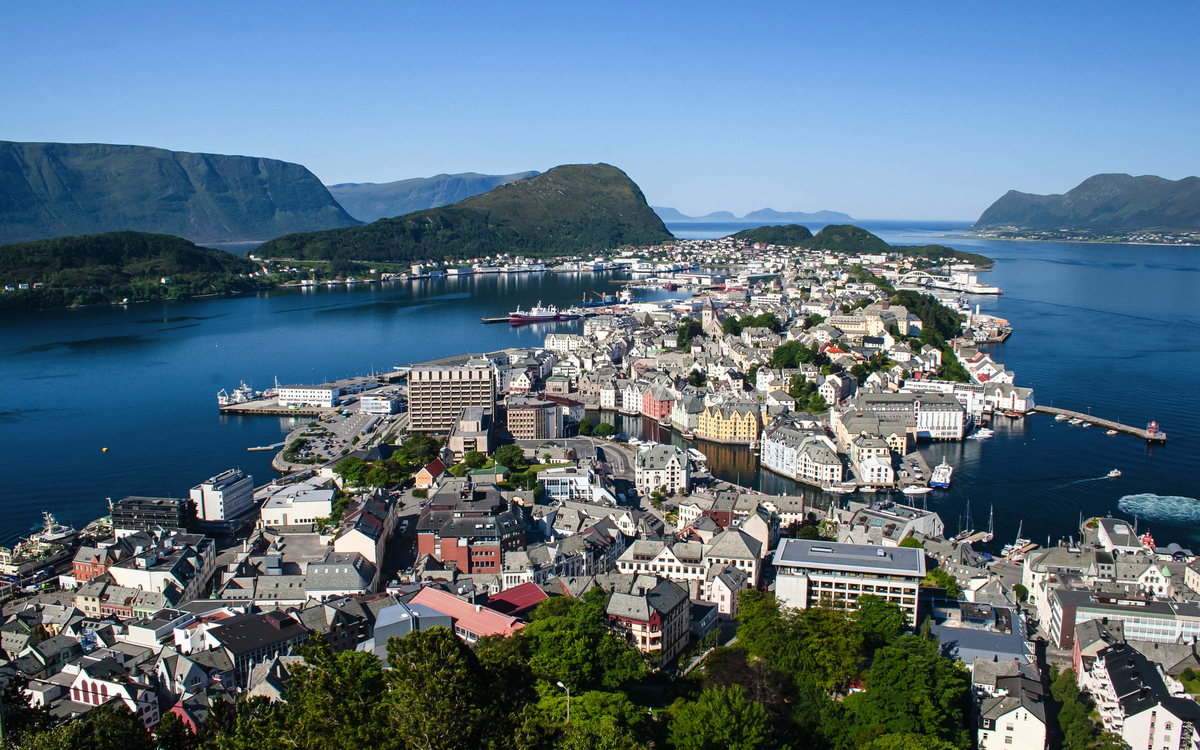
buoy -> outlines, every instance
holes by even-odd
[[[106,453],[108,452],[108,448],[107,447],[103,447],[102,450],[102,452]]]

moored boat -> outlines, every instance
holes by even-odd
[[[823,491],[835,494],[849,494],[854,492],[856,488],[839,485],[828,485],[821,488]]]
[[[1055,421],[1066,421],[1070,419],[1069,415],[1063,414],[1059,414],[1054,417]]]
[[[953,468],[944,459],[934,470],[930,482],[930,487],[948,488],[951,483]]]
[[[516,324],[540,321],[558,320],[559,312],[556,306],[551,305],[544,308],[539,300],[539,303],[528,311],[524,311],[519,307],[508,315],[511,323]]]
[[[908,495],[922,495],[933,491],[933,488],[925,486],[918,486],[914,485],[906,487],[901,490],[902,493]]]

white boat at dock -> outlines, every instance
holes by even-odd
[[[1067,415],[1063,414],[1058,414],[1053,418],[1057,421],[1067,421],[1071,418]]]
[[[706,455],[700,451],[694,448],[689,448],[687,451],[687,455],[692,461],[700,463],[706,463],[707,459]]]
[[[842,485],[830,485],[828,486],[823,486],[821,489],[826,492],[836,494],[850,494],[855,492],[855,488]]]
[[[929,493],[933,491],[933,488],[926,486],[919,486],[913,485],[904,488],[900,491],[904,494],[909,495],[921,495]]]

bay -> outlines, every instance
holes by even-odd
[[[239,466],[261,482],[271,477],[270,452],[247,452],[246,447],[275,443],[293,426],[288,419],[220,416],[214,395],[243,381],[259,390],[280,382],[316,382],[461,352],[539,345],[548,331],[578,331],[579,321],[535,326],[480,325],[480,318],[536,303],[575,304],[590,290],[610,291],[620,274],[546,274],[421,281],[308,292],[285,290],[226,300],[201,300],[11,314],[0,317],[0,464],[7,481],[0,487],[0,505],[7,517],[0,534],[8,542],[39,520],[42,509],[55,511],[61,520],[82,524],[106,511],[105,498],[137,494],[175,496],[222,469]],[[1142,492],[1196,498],[1194,475],[1199,463],[1196,386],[1200,369],[1200,250],[1174,247],[976,240],[954,235],[964,224],[928,222],[862,222],[863,226],[895,244],[941,243],[997,259],[986,281],[1005,290],[1004,296],[976,299],[982,311],[1008,318],[1017,330],[1009,342],[988,349],[1016,374],[1018,384],[1034,386],[1037,400],[1138,424],[1156,419],[1170,435],[1167,444],[1152,450],[1135,438],[1070,427],[1040,415],[1013,422],[1000,418],[991,441],[922,445],[930,464],[945,458],[956,467],[953,487],[924,498],[956,531],[969,501],[976,528],[985,526],[988,509],[995,508],[996,547],[1013,538],[1021,521],[1025,535],[1038,541],[1076,535],[1080,515],[1120,515],[1119,498]],[[770,492],[799,492],[822,504],[830,498],[762,469],[747,448],[700,443],[716,475]],[[1199,543],[1200,529],[1141,518],[1162,542]],[[670,225],[679,237],[721,237],[750,225]],[[620,427],[634,434],[679,441],[647,420],[620,418]],[[642,290],[639,300],[680,296]],[[1099,479],[1114,467],[1123,471],[1118,479]]]

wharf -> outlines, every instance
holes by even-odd
[[[1055,407],[1037,405],[1033,408],[1033,412],[1052,415],[1062,415],[1083,420],[1095,426],[1113,430],[1138,437],[1152,443],[1166,444],[1166,434],[1160,431],[1152,434],[1148,430],[1094,416],[1089,414]]]
[[[482,324],[494,324],[505,323],[510,322],[510,316],[503,316],[501,317],[486,317],[482,318]]]
[[[243,414],[263,416],[326,416],[335,413],[336,409],[330,409],[315,407],[280,407],[276,399],[249,401],[244,403],[221,406],[218,408],[222,414]]]

